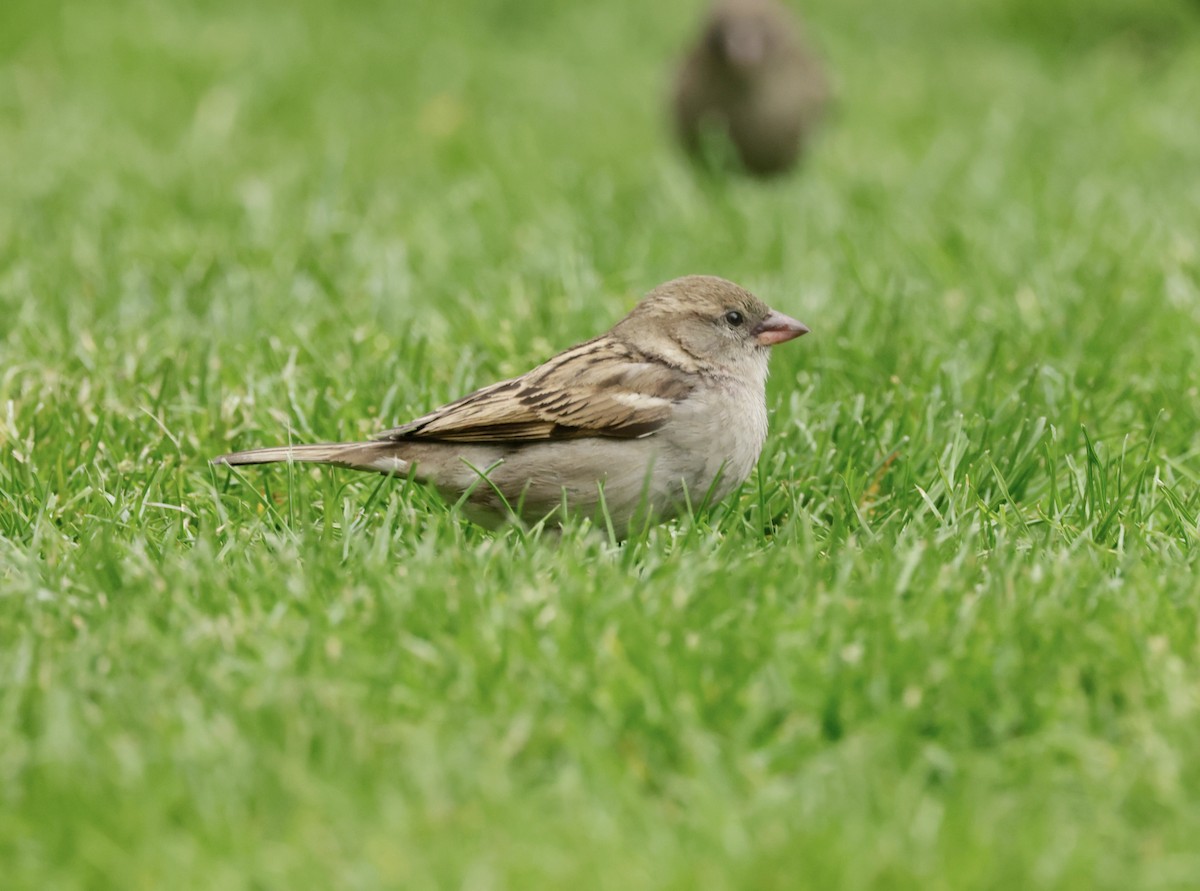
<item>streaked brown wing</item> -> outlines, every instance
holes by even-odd
[[[679,369],[652,360],[624,345],[604,337],[568,350],[521,377],[488,386],[409,423],[378,435],[377,440],[427,440],[461,442],[528,442],[562,438],[595,437],[637,438],[651,434],[670,418],[675,403],[687,396],[693,386]]]

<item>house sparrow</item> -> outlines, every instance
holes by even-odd
[[[738,285],[713,276],[686,276],[658,286],[607,333],[569,349],[523,375],[481,389],[366,442],[282,446],[233,453],[214,459],[213,464],[243,465],[293,461],[322,463],[413,478],[436,487],[448,500],[461,500],[467,517],[489,527],[514,516],[534,523],[563,506],[600,519],[603,511],[622,536],[634,521],[664,520],[693,505],[720,500],[746,480],[758,458],[767,433],[765,397],[769,347],[808,333],[805,325],[772,309]]]
[[[717,0],[707,15],[700,36],[683,61],[676,80],[673,107],[676,132],[685,149],[694,156],[702,156],[711,136],[728,137],[744,169],[759,176],[783,172],[794,164],[822,116],[829,97],[829,86],[818,62],[802,40],[798,22],[778,0]]]

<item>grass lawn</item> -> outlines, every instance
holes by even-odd
[[[837,82],[838,108],[802,175],[765,183],[697,177],[670,146],[661,109],[671,62],[694,29],[695,2],[191,0],[6,0],[0,8],[0,884],[7,889],[859,889],[1182,889],[1200,886],[1200,12],[1186,0],[808,0],[807,19]],[[368,436],[605,329],[655,283],[692,271],[729,276],[814,330],[776,352],[768,395],[773,428],[756,477],[724,505],[618,545],[578,524],[558,536],[472,528],[428,491],[327,468],[213,470],[207,458],[238,447]]]

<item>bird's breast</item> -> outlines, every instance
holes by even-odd
[[[712,489],[714,498],[722,498],[748,478],[760,454],[767,435],[767,417],[763,388],[754,384],[722,381],[701,388],[678,407],[669,427],[665,430],[664,459],[678,462],[677,473],[689,481],[690,488],[699,487],[706,492]]]

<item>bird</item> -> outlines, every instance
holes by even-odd
[[[577,513],[608,524],[622,538],[639,525],[661,522],[726,497],[748,478],[766,441],[768,424],[765,394],[770,348],[809,332],[803,323],[771,308],[744,288],[716,276],[690,275],[659,284],[606,333],[568,349],[522,375],[487,386],[366,441],[290,445],[255,449],[218,456],[212,463],[234,466],[306,461],[404,477],[432,486],[476,523],[493,528],[512,520],[529,524]]]
[[[673,114],[676,133],[686,152],[703,160],[715,141],[728,139],[743,169],[752,174],[764,177],[785,172],[798,161],[823,116],[830,97],[830,86],[819,61],[805,43],[798,20],[777,0],[717,0],[708,11],[699,35],[680,64],[674,85]]]

